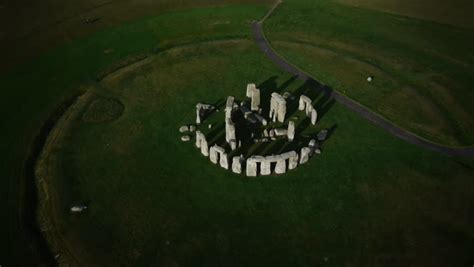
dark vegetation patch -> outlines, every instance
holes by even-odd
[[[101,97],[100,98],[93,100],[89,105],[83,115],[82,119],[86,122],[93,122],[95,123],[112,121],[120,117],[123,114],[125,107],[118,99]]]

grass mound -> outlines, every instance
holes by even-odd
[[[123,113],[125,108],[123,104],[119,100],[112,98],[108,98],[100,97],[100,98],[93,100],[87,108],[82,117],[83,121],[88,122],[106,122],[114,120],[120,117]]]

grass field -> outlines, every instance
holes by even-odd
[[[320,121],[318,129],[336,127],[333,134],[323,146],[323,155],[285,175],[248,179],[217,167],[201,155],[191,142],[183,143],[177,130],[180,125],[194,121],[194,103],[205,100],[214,103],[230,94],[244,99],[246,81],[256,81],[264,90],[279,91],[311,90],[278,70],[263,57],[252,42],[239,40],[172,49],[159,53],[151,61],[107,78],[93,89],[95,97],[114,98],[124,104],[125,112],[117,120],[104,123],[86,123],[79,112],[61,143],[56,145],[51,157],[56,160],[48,188],[55,190],[54,204],[60,236],[82,265],[105,264],[111,261],[125,265],[196,266],[311,266],[320,265],[343,266],[349,265],[366,266],[461,266],[473,261],[474,234],[472,230],[474,199],[473,169],[468,162],[423,151],[391,136],[337,104],[330,105]],[[73,216],[66,210],[74,203],[89,203],[89,212],[80,216]],[[320,96],[316,102],[328,102]]]
[[[337,2],[353,6],[367,8],[414,18],[417,18],[460,27],[465,28],[474,28],[474,20],[473,16],[474,10],[474,2],[467,0],[454,0],[450,1],[434,0],[417,0],[413,1],[409,0],[386,0],[382,1],[372,0],[337,0]]]
[[[230,8],[200,9],[170,13],[154,18],[146,18],[121,26],[99,31],[86,38],[79,39],[45,54],[40,58],[6,73],[0,77],[2,88],[9,88],[2,91],[1,110],[4,115],[1,124],[2,134],[1,151],[4,151],[0,168],[2,183],[0,187],[1,204],[3,209],[8,211],[8,219],[0,222],[0,236],[8,238],[0,238],[0,258],[3,265],[21,260],[27,261],[33,257],[29,253],[30,241],[22,219],[32,208],[25,200],[25,189],[31,181],[27,184],[24,179],[24,163],[29,153],[29,148],[40,131],[41,125],[60,104],[77,93],[82,85],[94,82],[104,71],[112,70],[122,62],[128,62],[171,46],[223,39],[244,38],[249,36],[248,26],[251,19],[263,16],[267,9],[265,5],[235,5]]]
[[[319,1],[312,3],[305,1],[292,1],[282,3],[264,24],[265,32],[273,47],[286,59],[314,76],[319,80],[365,105],[405,128],[428,139],[439,143],[456,146],[472,145],[474,141],[472,133],[474,129],[474,111],[471,104],[474,100],[473,81],[474,58],[470,51],[474,43],[474,29],[460,28],[412,18],[338,4],[332,1]],[[374,81],[370,84],[365,79],[370,75],[374,76]]]
[[[156,16],[174,10],[182,10],[213,6],[225,6],[231,4],[270,4],[272,0],[195,0],[191,1],[159,0],[152,1],[146,0],[83,0],[71,2],[54,0],[41,1],[37,0],[29,0],[25,1],[7,1],[0,4],[0,56],[3,60],[0,64],[0,71],[13,69],[20,64],[30,61],[45,53],[65,44],[98,31],[147,16]],[[87,19],[94,23],[86,23]]]

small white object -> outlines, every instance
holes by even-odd
[[[181,133],[185,132],[189,130],[189,127],[186,125],[184,125],[180,127],[179,130]]]
[[[185,135],[181,137],[181,141],[185,142],[190,141],[190,136],[189,135]]]
[[[212,124],[208,124],[208,129],[211,129],[213,125]]]
[[[71,207],[71,212],[76,213],[80,213],[84,211],[86,208],[87,210],[87,206],[82,205],[80,206],[75,206]]]
[[[367,79],[368,82],[370,82],[374,79],[373,78],[372,76],[368,76]]]

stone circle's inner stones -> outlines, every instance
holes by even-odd
[[[240,109],[246,120],[253,124],[258,122],[257,118],[255,116],[255,114],[244,104],[243,103],[240,107]]]
[[[299,100],[299,104],[298,108],[301,112],[302,111],[304,110],[307,117],[310,117],[311,124],[314,125],[316,124],[317,120],[317,113],[316,109],[312,106],[312,102],[310,98],[304,95],[301,95]]]
[[[203,121],[204,117],[214,110],[215,110],[215,107],[209,104],[199,103],[197,104],[196,105],[196,124],[198,124],[198,125]]]
[[[279,128],[275,128],[274,131],[275,135],[278,136],[286,136],[288,131],[286,130],[288,129]]]
[[[266,126],[268,123],[266,119],[261,115],[257,113],[253,113],[254,116],[262,125]]]
[[[192,132],[194,132],[196,130],[196,126],[192,125],[189,126],[189,131]]]
[[[242,171],[242,167],[243,157],[241,156],[234,156],[232,159],[232,171],[235,173],[240,174]]]
[[[183,133],[189,131],[189,127],[186,125],[184,125],[179,128],[179,132]]]
[[[232,96],[228,96],[226,103],[225,112],[225,117],[226,119],[230,119],[232,115],[232,113],[234,106],[234,97]]]
[[[300,158],[300,162],[298,163],[302,164],[306,163],[309,159],[311,151],[312,150],[308,147],[302,147],[301,149]]]
[[[247,85],[246,96],[250,98],[251,98],[251,110],[253,111],[257,111],[259,110],[260,100],[260,90],[257,88],[256,88],[255,84],[252,83]]]
[[[310,111],[311,111],[312,107],[312,102],[310,98],[304,95],[301,95],[299,100],[299,104],[298,109],[301,111],[305,110],[307,116]]]
[[[270,109],[269,116],[272,121],[275,122],[275,121],[284,122],[286,113],[286,100],[279,94],[275,92],[271,94]]]
[[[189,135],[185,135],[181,137],[181,141],[188,142],[186,141],[190,141],[190,136]]]
[[[310,117],[312,126],[313,125],[315,125],[317,120],[317,113],[316,109],[313,108],[312,112],[311,110],[311,115]]]
[[[236,133],[235,125],[229,117],[228,119],[227,117],[225,126],[226,138],[226,142],[230,145],[232,150],[235,150],[237,146]]]
[[[290,140],[290,142],[294,140],[295,134],[295,125],[293,121],[289,121],[288,127],[287,130],[287,138],[289,142]]]

